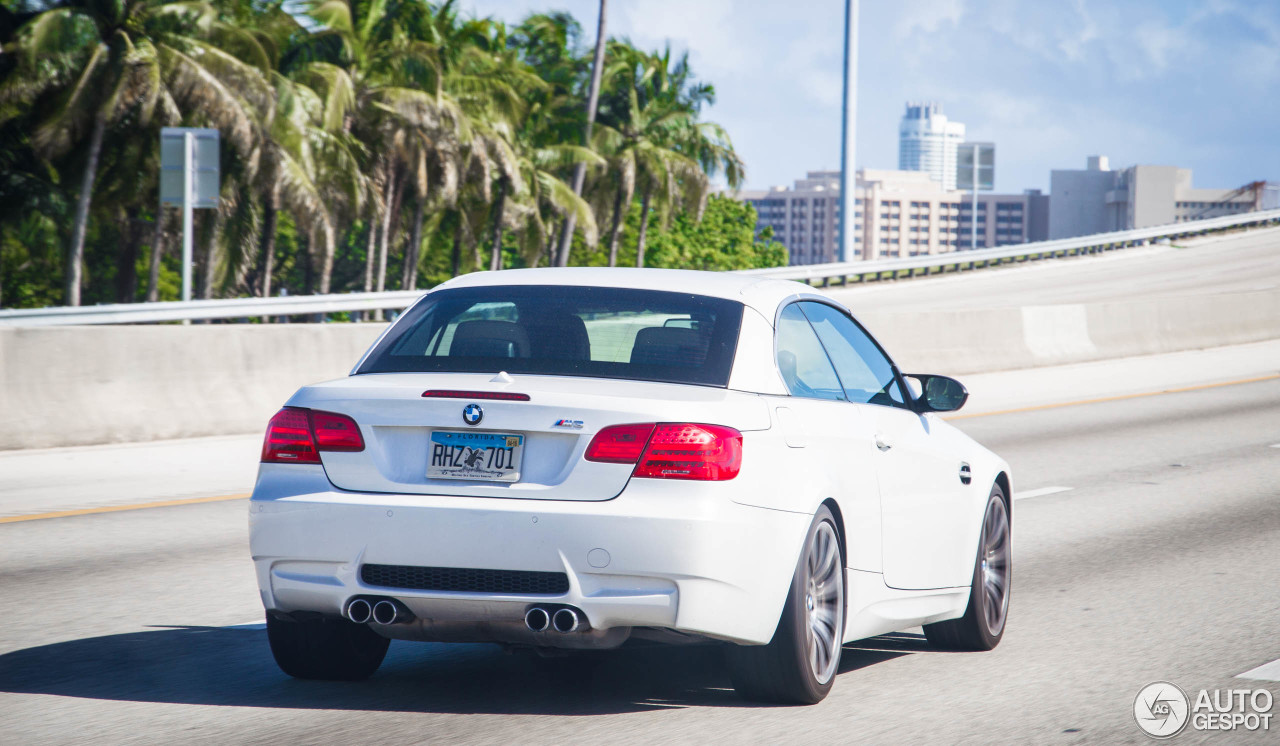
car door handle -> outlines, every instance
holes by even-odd
[[[875,446],[881,451],[887,451],[892,448],[892,443],[888,441],[881,435],[875,435]]]

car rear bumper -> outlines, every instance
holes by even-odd
[[[595,502],[358,493],[335,490],[319,466],[263,464],[250,506],[250,543],[264,605],[270,611],[340,615],[354,596],[388,597],[400,601],[414,614],[414,622],[380,629],[387,636],[423,639],[480,639],[568,647],[608,646],[622,641],[629,627],[654,627],[746,643],[766,643],[773,635],[811,515],[745,506],[730,499],[740,480],[719,483],[634,479],[616,499]],[[550,593],[419,590],[367,584],[360,571],[364,564],[563,573],[569,589]],[[580,636],[528,632],[522,621],[532,605],[576,607],[586,616],[590,631]]]

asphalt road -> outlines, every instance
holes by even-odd
[[[1208,294],[1229,294],[1273,290],[1280,286],[1280,228],[1180,241],[1175,246],[1154,246],[1120,250],[1108,254],[1033,263],[929,279],[864,284],[829,291],[856,312],[889,310],[936,311],[1081,303]]]
[[[587,662],[541,661],[488,646],[394,643],[383,669],[366,683],[296,682],[276,670],[259,627],[261,612],[247,551],[245,503],[241,500],[0,524],[0,743],[367,743],[464,742],[1045,743],[1148,742],[1131,717],[1135,694],[1150,681],[1169,680],[1188,690],[1267,687],[1280,703],[1280,682],[1239,679],[1237,675],[1280,658],[1280,485],[1280,379],[964,419],[955,422],[1008,459],[1015,470],[1015,495],[1037,495],[1016,500],[1014,587],[1009,629],[1002,645],[990,654],[931,652],[917,629],[848,646],[832,696],[813,708],[762,708],[737,699],[713,649],[628,648]],[[1280,722],[1267,734],[1182,734],[1177,742],[1275,742]]]

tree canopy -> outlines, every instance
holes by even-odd
[[[604,46],[598,112],[589,140],[583,140],[593,53],[577,20],[565,13],[534,13],[517,25],[462,15],[452,0],[316,0],[287,6],[280,0],[0,0],[0,307],[177,299],[179,291],[178,220],[158,206],[158,131],[165,126],[215,127],[223,138],[220,208],[196,211],[196,296],[205,298],[427,287],[462,272],[553,263],[560,235],[572,231],[568,263],[730,269],[784,264],[787,253],[767,235],[757,236],[752,208],[710,193],[713,179],[737,187],[744,169],[724,128],[702,118],[715,87],[695,77],[687,58],[610,38]],[[571,185],[579,167],[587,174],[580,196]]]

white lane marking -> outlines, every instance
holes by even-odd
[[[1276,443],[1269,446],[1269,447],[1274,448],[1280,449],[1280,443]]]
[[[1271,681],[1280,681],[1280,659],[1271,662],[1237,675],[1235,678],[1253,679]]]
[[[266,625],[264,621],[255,621],[232,625],[225,625],[223,629],[244,629],[248,630],[265,629]]]
[[[1062,486],[1050,486],[1036,489],[1023,491],[1015,491],[1013,499],[1017,500],[1047,496],[1063,492],[1072,490],[1072,487]]]

